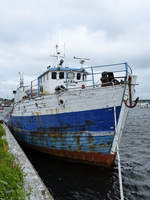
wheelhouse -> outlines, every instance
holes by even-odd
[[[86,70],[81,68],[82,69],[63,67],[59,67],[55,68],[50,68],[44,73],[38,77],[38,81],[41,95],[43,93],[51,93],[55,92],[55,89],[59,86],[63,86],[63,88],[67,89],[75,86],[80,87],[86,82],[88,73]]]

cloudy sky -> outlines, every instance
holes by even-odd
[[[90,58],[89,65],[107,64],[127,61],[138,76],[138,80],[137,95],[141,98],[150,98],[150,11],[150,0],[104,0],[56,0],[52,1],[48,0],[0,0],[0,63],[0,97],[13,98],[12,90],[16,88],[19,78],[18,72],[23,72],[26,84],[45,70],[47,65],[55,60],[49,56],[54,53],[54,47],[57,42],[63,50],[63,44],[65,43],[66,62],[70,65],[75,64],[72,60],[73,56],[84,56]]]

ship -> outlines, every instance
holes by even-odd
[[[30,148],[64,159],[72,161],[97,165],[110,168],[114,166],[117,149],[124,128],[127,115],[129,109],[135,107],[138,100],[139,99],[133,100],[135,94],[136,78],[127,62],[114,64],[91,66],[84,66],[84,62],[88,60],[87,58],[73,57],[80,61],[78,67],[71,67],[64,65],[64,58],[62,57],[57,45],[56,46],[56,55],[57,61],[55,65],[49,65],[45,71],[35,80],[33,80],[29,86],[24,86],[23,75],[20,73],[20,83],[18,88],[14,92],[14,102],[10,117],[8,124],[19,143],[25,145]]]

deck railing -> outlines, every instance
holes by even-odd
[[[86,67],[85,70],[90,71],[89,74],[89,76],[92,76],[92,79],[91,80],[93,88],[96,86],[96,79],[95,81],[96,75],[103,75],[101,74],[105,71],[106,72],[113,72],[114,76],[114,78],[118,79],[123,78],[124,80],[123,79],[124,83],[126,80],[126,76],[127,78],[128,73],[132,74],[132,70],[130,66],[125,62],[126,63],[120,63],[114,64],[104,65],[96,66]],[[116,67],[118,68],[117,70],[111,68],[113,68]],[[121,68],[122,69],[118,70],[119,68],[118,67],[122,67]],[[108,84],[107,82],[106,86]],[[116,75],[118,74],[119,76]]]
[[[87,71],[86,80],[83,81],[83,80],[78,81],[78,83],[81,83],[86,84],[86,87],[90,87],[94,88],[100,86],[104,87],[112,84],[112,82],[108,82],[102,83],[101,79],[102,77],[102,73],[105,72],[112,72],[117,83],[118,80],[118,84],[126,84],[128,74],[132,74],[132,70],[130,66],[125,62],[126,63],[121,63],[105,65],[96,66],[84,67],[86,73]],[[40,96],[41,95],[40,88],[40,79],[36,79],[32,81],[31,80],[30,91],[30,97],[36,96]],[[79,88],[78,86],[70,87],[69,82],[71,80],[69,80],[66,75],[65,82],[65,88],[66,90],[81,89],[81,85]]]

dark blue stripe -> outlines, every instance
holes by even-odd
[[[114,131],[114,108],[112,107],[110,108],[101,109],[84,111],[58,114],[51,115],[31,116],[12,116],[10,122],[12,127],[19,128],[25,130],[34,131],[38,131],[47,133],[54,132],[66,132],[64,133],[70,132],[91,131]],[[117,108],[116,106],[116,112],[117,120],[118,122],[121,107],[119,105]]]

